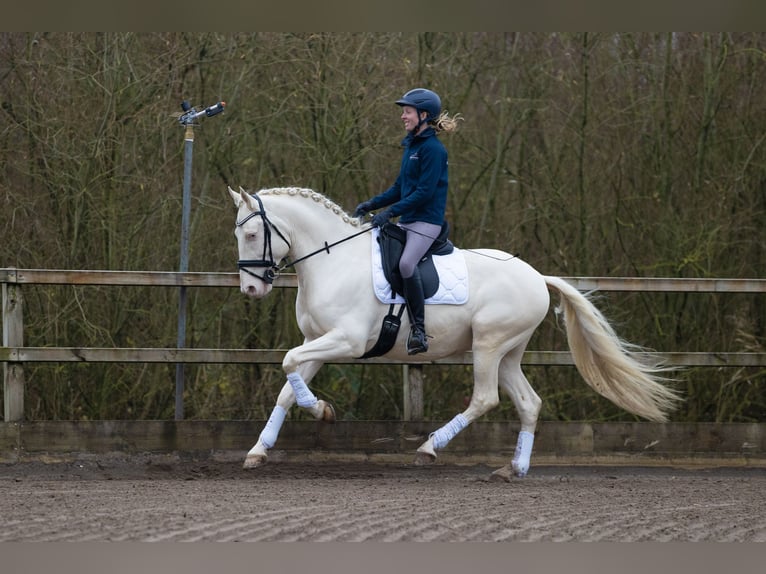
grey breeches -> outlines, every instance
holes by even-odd
[[[424,222],[412,222],[414,223],[398,224],[407,231],[407,237],[405,246],[400,260],[399,267],[400,272],[403,278],[408,278],[412,276],[415,270],[417,264],[425,254],[439,234],[441,230],[441,226]]]

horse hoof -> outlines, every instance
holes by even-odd
[[[264,455],[248,455],[245,460],[243,465],[243,469],[253,469],[263,465],[267,463],[267,457]]]
[[[507,465],[503,467],[492,472],[489,478],[490,482],[511,482],[512,473],[510,467]]]
[[[322,401],[323,405],[323,410],[321,420],[328,423],[335,423],[336,419],[336,414],[333,406],[329,403],[325,401]]]
[[[417,466],[428,466],[434,464],[435,460],[436,460],[436,456],[429,453],[423,452],[416,452],[414,463]]]
[[[521,479],[527,475],[529,468],[529,464],[516,463],[512,464],[514,474]]]

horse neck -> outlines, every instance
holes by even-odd
[[[289,236],[291,247],[289,253],[290,260],[295,261],[317,251],[320,252],[300,262],[296,268],[299,278],[313,268],[321,269],[324,274],[335,265],[348,265],[347,258],[328,257],[324,247],[349,237],[359,232],[361,228],[344,221],[342,214],[337,214],[322,201],[314,201],[311,197],[277,196],[264,196],[264,202],[267,213],[273,212],[273,219],[282,232]],[[370,246],[360,238],[352,239],[329,249],[332,254],[337,250],[347,253],[366,253]],[[266,204],[266,197],[277,201],[268,201],[271,205]],[[367,245],[365,249],[361,244]]]

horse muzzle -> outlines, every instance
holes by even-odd
[[[263,297],[271,292],[274,281],[278,275],[278,269],[273,262],[262,260],[239,260],[238,265],[240,272],[240,277],[241,291],[246,295],[258,298]],[[264,268],[261,273],[252,270],[251,267],[260,268]]]

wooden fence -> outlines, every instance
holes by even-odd
[[[218,287],[239,288],[239,273],[160,272],[77,270],[44,270],[0,268],[0,284],[2,288],[2,343],[0,359],[4,366],[4,422],[22,421],[23,417],[24,395],[24,364],[38,362],[212,363],[258,363],[281,364],[286,350],[170,348],[93,348],[71,347],[25,347],[23,333],[23,285],[39,284],[135,286]],[[766,293],[766,279],[693,279],[647,278],[567,277],[566,280],[582,291],[606,291],[728,293]],[[718,367],[766,366],[766,353],[738,353],[712,351],[691,353],[656,353],[672,365]],[[418,369],[403,363],[406,374],[404,378],[404,420],[419,420],[422,416],[422,375]],[[522,361],[529,365],[573,365],[570,353],[560,351],[527,351]],[[431,362],[435,364],[471,364],[471,352]],[[276,288],[296,288],[297,282],[295,275],[282,275],[273,283]],[[366,363],[392,363],[387,358],[366,359]],[[339,363],[355,363],[359,360],[350,359]],[[424,361],[419,360],[411,365],[423,365]]]

